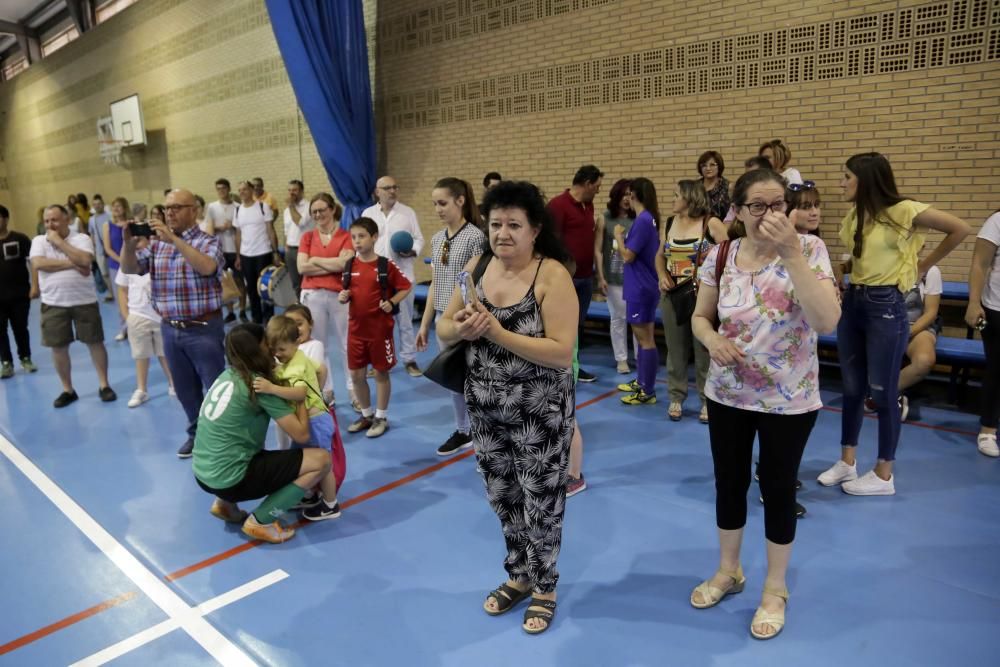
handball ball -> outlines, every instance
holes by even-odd
[[[413,247],[413,237],[409,232],[400,230],[394,233],[390,239],[390,245],[393,252],[398,254],[410,252]]]

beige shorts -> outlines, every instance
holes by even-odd
[[[164,355],[161,324],[139,315],[129,314],[127,321],[128,340],[130,344],[132,359],[147,359],[155,356],[159,357]]]

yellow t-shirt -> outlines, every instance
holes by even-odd
[[[852,257],[853,264],[850,276],[851,283],[872,286],[896,285],[901,292],[907,292],[917,281],[918,256],[925,240],[925,233],[913,224],[914,218],[931,206],[912,200],[905,200],[884,210],[875,221],[866,220],[863,235],[862,257]],[[853,250],[858,217],[854,208],[842,221],[839,235],[849,252]]]
[[[292,387],[303,387],[307,391],[305,404],[310,415],[319,414],[327,410],[326,406],[320,393],[320,387],[318,377],[319,364],[308,357],[299,349],[287,364],[279,364],[276,368],[275,373],[276,377],[288,381]]]

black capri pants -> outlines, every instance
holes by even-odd
[[[792,415],[765,413],[730,407],[708,399],[707,403],[711,446],[716,483],[716,506],[717,526],[724,530],[736,530],[745,527],[747,512],[747,496],[752,477],[753,448],[755,437],[759,438],[759,484],[764,503],[765,536],[771,542],[781,545],[789,544],[794,540],[797,520],[795,515],[796,481],[803,452],[818,415],[818,411]]]

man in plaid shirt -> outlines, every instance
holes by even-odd
[[[221,277],[224,264],[222,249],[217,238],[201,231],[196,222],[194,194],[186,190],[173,190],[165,197],[166,225],[155,218],[149,222],[154,236],[149,249],[136,252],[136,238],[125,228],[121,269],[127,274],[151,274],[151,292],[154,309],[161,315],[164,351],[173,378],[176,392],[188,419],[188,438],[178,451],[178,458],[190,458],[192,454],[198,417],[204,394],[225,367]]]

